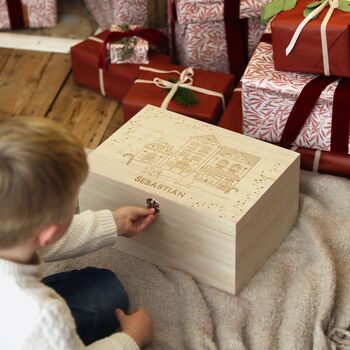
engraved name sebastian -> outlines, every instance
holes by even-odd
[[[186,193],[172,187],[153,181],[148,179],[141,176],[137,176],[134,180],[134,181],[142,184],[165,192],[175,196],[183,198],[184,196],[185,198]]]

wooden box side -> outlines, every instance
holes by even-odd
[[[160,204],[160,212],[157,219],[152,225],[139,235],[133,238],[118,237],[116,248],[121,251],[156,265],[172,267],[189,273],[199,281],[233,294],[235,290],[235,260],[234,256],[235,246],[235,224],[227,223],[227,230],[231,230],[230,234],[213,228],[213,224],[209,226],[205,224],[214,218],[202,218],[203,213],[193,208],[189,208],[167,198],[162,198],[156,197]],[[152,197],[152,193],[112,180],[104,176],[91,172],[86,182],[82,187],[79,198],[80,210],[88,210],[112,209],[125,205],[146,206],[145,198]],[[224,227],[221,222],[220,228]]]
[[[299,186],[300,164],[300,158],[297,158],[275,182],[271,187],[256,203],[246,215],[237,223],[236,240],[236,279],[235,283],[236,287],[235,293],[239,293],[249,280],[268,259],[294,225],[298,215],[299,201]]]

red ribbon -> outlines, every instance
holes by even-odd
[[[25,28],[25,24],[22,5],[21,0],[6,0],[7,7],[8,9],[8,13],[10,21],[10,27],[13,29],[21,29]]]
[[[171,53],[173,61],[173,62],[177,62],[177,50],[175,36],[175,23],[177,19],[176,16],[176,8],[174,0],[170,0],[169,2],[168,13],[170,26],[171,44]]]
[[[224,0],[224,20],[225,22],[228,21],[238,20],[239,19],[240,11],[240,0]]]
[[[245,69],[248,62],[248,49],[247,45],[248,41],[248,23],[247,19],[237,19],[235,20],[225,21],[225,28],[227,44],[227,49],[230,71],[231,73],[235,75],[236,81],[239,81]]]
[[[286,146],[293,143],[305,124],[323,90],[330,84],[336,81],[339,77],[329,76],[318,76],[306,84],[298,97],[294,106],[289,116],[282,135],[279,145]],[[331,145],[330,150],[333,152],[348,154],[350,110],[347,104],[350,96],[350,79],[342,77],[335,91],[333,102],[332,124],[331,139]]]
[[[286,146],[293,143],[305,124],[323,90],[330,84],[340,78],[332,76],[319,76],[307,83],[298,97],[294,106],[289,116],[283,132],[282,137],[279,143],[282,146]],[[350,79],[342,77],[335,91],[333,102],[331,144],[330,151],[348,154],[349,133],[350,119],[350,110],[347,105],[350,95]]]
[[[227,43],[227,49],[230,71],[231,73],[235,75],[236,79],[239,80],[243,73],[246,66],[248,62],[248,19],[239,19],[240,9],[240,0],[224,0],[224,13],[225,31]]]
[[[280,140],[279,145],[286,147],[294,142],[312,111],[323,90],[329,85],[338,79],[338,78],[330,76],[318,76],[306,84],[298,97],[288,118]]]
[[[350,109],[349,105],[350,95],[350,78],[342,78],[339,82],[335,91],[333,102],[333,116],[332,120],[331,143],[331,150],[337,152],[348,154],[349,144],[350,117]]]
[[[272,44],[272,37],[271,33],[264,33],[261,38],[260,41],[261,42],[269,43]]]
[[[143,39],[153,44],[160,50],[166,50],[168,47],[168,38],[161,32],[155,29],[136,28],[138,29],[124,31],[124,32],[113,31],[108,34],[104,40],[101,49],[99,60],[99,68],[106,70],[108,65],[108,59],[107,47],[108,43],[118,41],[124,38],[134,37],[135,36]]]

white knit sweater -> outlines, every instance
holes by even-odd
[[[43,267],[41,261],[36,265],[26,265],[0,259],[0,350],[79,350],[83,349],[92,350],[139,350],[138,346],[132,338],[123,333],[116,333],[85,347],[76,332],[75,324],[70,311],[66,303],[55,291],[41,283]],[[41,253],[43,258],[48,261],[58,260],[85,254],[115,243],[117,236],[115,223],[112,214],[109,210],[94,212],[88,211],[75,216],[67,233],[56,243]]]

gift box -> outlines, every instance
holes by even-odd
[[[84,0],[85,3],[88,9],[95,19],[101,29],[108,29],[115,24],[119,25],[128,24],[132,24],[146,26],[150,28],[166,28],[166,18],[167,0],[104,0],[100,1],[92,0]]]
[[[223,73],[206,71],[198,69],[186,69],[185,67],[171,64],[149,64],[150,70],[141,66],[140,74],[134,85],[123,100],[123,108],[125,121],[132,117],[146,105],[149,104],[162,107],[206,122],[215,124],[219,119],[232,92],[234,85],[234,76]],[[176,81],[183,84],[178,89],[189,88],[195,95],[198,102],[190,106],[181,104],[172,99],[167,103],[171,88],[174,86]],[[165,107],[164,102],[168,104]]]
[[[176,7],[177,19],[180,24],[186,24],[211,21],[223,21],[225,17],[225,6],[229,7],[229,11],[237,11],[236,7],[232,7],[223,0],[176,0],[175,3]],[[262,10],[269,0],[241,0],[238,7],[239,13],[239,18],[259,18]],[[229,13],[233,18],[238,15],[234,13]]]
[[[294,152],[175,113],[152,106],[147,106],[115,132],[111,137],[90,153],[88,158],[90,170],[88,178],[81,189],[79,201],[81,210],[113,209],[127,203],[142,207],[157,202],[160,210],[155,221],[142,233],[132,239],[119,237],[115,247],[123,252],[160,266],[168,266],[188,272],[201,282],[231,293],[238,293],[255,273],[265,262],[294,225],[298,212],[299,188],[299,155]]]
[[[13,29],[34,28],[51,27],[56,25],[57,19],[57,9],[56,0],[0,0],[0,29]]]
[[[104,31],[98,35],[87,39],[71,48],[71,55],[73,78],[75,82],[85,86],[117,100],[121,101],[132,86],[139,73],[139,64],[108,64],[107,60],[107,46],[110,41],[121,39],[118,32],[114,32]],[[170,62],[170,56],[156,52],[149,52],[149,59],[151,63],[166,62]],[[157,32],[150,30],[146,30],[150,33],[155,35],[159,39]],[[160,40],[159,47],[168,45]],[[164,37],[161,33],[160,39],[164,39]],[[133,35],[131,30],[128,35]]]
[[[91,0],[84,0],[86,6],[93,16],[101,29],[108,29],[114,24],[120,25],[127,24],[141,25],[144,26],[147,21],[147,0],[105,0],[101,1]]]
[[[218,126],[236,132],[243,133],[243,122],[242,111],[241,86],[234,88],[232,96],[229,102],[225,111],[221,117],[219,121]]]
[[[349,80],[338,79],[334,77],[327,77],[310,74],[291,72],[281,72],[275,70],[271,43],[261,42],[258,46],[242,78],[243,128],[245,134],[255,138],[284,145],[292,144],[311,149],[349,153],[349,109],[347,105],[350,89]]]
[[[298,0],[294,9],[279,13],[271,22],[273,49],[273,53],[275,69],[283,71],[314,73],[344,77],[350,77],[350,18],[349,13],[335,9],[332,14],[326,26],[326,37],[325,54],[322,53],[321,30],[320,32],[321,24],[327,14],[329,7],[324,8],[317,18],[309,21],[302,30],[294,46],[287,56],[286,50],[298,26],[304,19],[303,12],[310,0]]]
[[[301,147],[293,146],[290,149],[300,154],[300,168],[311,171],[346,177],[350,178],[350,157],[349,155],[337,152],[329,152]],[[233,95],[225,111],[218,124],[221,127],[233,131],[241,133],[243,132],[242,126],[243,122],[241,88],[239,87],[234,90]]]
[[[149,64],[148,54],[149,46],[147,41],[141,38],[135,36],[128,38],[124,38],[116,42],[111,42],[108,47],[109,51],[110,59],[110,63],[115,64],[129,63],[142,64]],[[122,26],[116,25],[112,25],[111,31],[122,32],[129,30],[134,30],[141,27],[136,25],[128,25]]]
[[[186,66],[191,66],[208,70],[213,70],[234,73],[238,78],[243,72],[248,59],[257,45],[266,27],[260,24],[260,13],[267,0],[244,1],[238,2],[226,0],[219,0],[215,1],[203,0],[192,1],[186,0],[175,0],[173,17],[177,19],[173,24],[174,40],[174,44],[178,53],[180,63]],[[242,55],[242,62],[237,61]],[[240,68],[236,68],[237,64]]]

